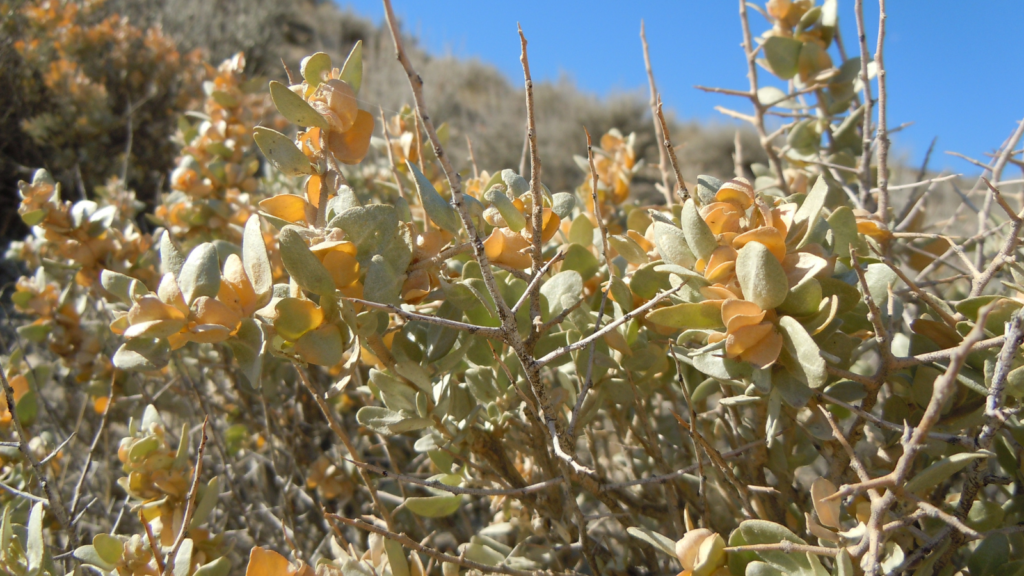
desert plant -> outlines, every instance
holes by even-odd
[[[748,100],[754,112],[721,111],[752,124],[767,162],[747,162],[737,144],[733,172],[684,180],[685,153],[673,146],[649,59],[651,132],[658,151],[656,194],[637,195],[634,179],[644,167],[637,130],[603,129],[598,143],[584,129],[572,162],[582,170],[573,192],[553,192],[544,183],[539,122],[525,35],[520,29],[529,169],[475,163],[459,173],[446,149],[453,128],[436,124],[387,0],[387,27],[412,91],[412,103],[391,116],[362,109],[363,45],[357,42],[343,63],[317,51],[263,91],[245,77],[240,54],[209,72],[207,99],[179,123],[181,154],[147,233],[136,222],[137,203],[122,179],[114,179],[91,200],[67,201],[46,169],[19,185],[21,216],[34,235],[8,252],[37,271],[18,282],[12,301],[23,323],[6,349],[3,371],[0,566],[17,575],[89,570],[103,574],[245,575],[639,573],[678,571],[689,576],[787,574],[1015,574],[1024,567],[1020,402],[1024,389],[1024,271],[1016,262],[1023,215],[1008,202],[1003,171],[1020,153],[1021,123],[979,179],[976,231],[954,218],[942,223],[923,216],[944,176],[891,185],[884,51],[885,2],[872,61],[857,0],[860,58],[846,59],[838,41],[837,0],[772,0],[760,11],[770,27],[754,42],[745,1],[739,3],[749,89],[704,88]],[[760,85],[758,66],[789,85],[787,90]],[[910,191],[901,210],[893,208],[898,191]],[[107,435],[123,437],[113,455]],[[780,106],[784,123],[768,130]],[[943,226],[969,231],[950,237]]]

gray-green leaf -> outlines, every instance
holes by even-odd
[[[273,281],[272,269],[263,236],[259,217],[254,214],[246,222],[243,234],[242,249],[243,266],[250,282],[258,298],[257,306],[261,307],[269,302],[272,293]]]
[[[754,241],[747,244],[740,249],[736,262],[736,274],[745,299],[755,303],[763,310],[772,310],[784,302],[789,291],[787,276],[779,261],[774,256],[762,243]]]
[[[692,253],[698,257],[707,261],[713,251],[718,247],[718,243],[713,233],[699,213],[695,203],[689,198],[683,206],[680,218],[682,226],[682,231]]]
[[[654,242],[658,252],[666,262],[688,268],[692,268],[697,261],[687,241],[686,236],[682,230],[670,224],[657,221],[653,223],[654,229]]]
[[[313,174],[314,170],[307,157],[299,149],[291,139],[276,131],[265,127],[259,126],[254,129],[253,135],[258,146],[268,160],[279,170],[287,176],[296,176]]]
[[[42,565],[45,548],[42,528],[44,512],[43,503],[38,501],[32,508],[29,516],[27,537],[26,555],[28,571],[30,574],[37,573]]]
[[[332,67],[332,62],[330,56],[322,52],[318,52],[303,59],[300,66],[300,71],[307,84],[315,88],[323,81],[325,73],[329,73]]]
[[[333,279],[328,271],[310,250],[305,241],[294,226],[286,226],[280,231],[279,240],[282,260],[291,278],[295,280],[298,285],[304,289],[322,296],[328,296],[334,293],[335,288]]]
[[[573,194],[566,192],[560,192],[552,195],[552,209],[554,213],[558,215],[560,219],[565,220],[571,213],[575,206],[576,198]]]
[[[799,56],[803,43],[796,39],[779,36],[772,36],[765,41],[763,49],[767,62],[772,72],[781,79],[787,80],[795,76],[798,70]]]
[[[407,165],[415,177],[416,184],[423,206],[431,220],[441,228],[453,234],[458,234],[461,227],[461,221],[454,207],[437,192],[430,180],[426,178],[416,165],[407,161]]]
[[[436,518],[448,516],[455,513],[458,509],[461,503],[461,495],[452,495],[450,496],[412,497],[405,499],[405,507],[414,513],[420,516],[430,518]]]
[[[218,255],[216,248],[212,243],[203,243],[194,248],[184,263],[178,276],[178,285],[186,304],[191,305],[194,300],[201,296],[216,297],[219,291],[221,279]]]
[[[779,329],[782,334],[786,348],[792,354],[799,363],[799,367],[789,367],[798,369],[794,376],[803,381],[813,388],[818,388],[824,385],[828,377],[826,365],[818,345],[797,320],[789,316],[782,316],[779,320]]]
[[[166,339],[134,338],[124,343],[115,353],[112,360],[117,368],[128,371],[146,371],[157,370],[165,366],[169,360],[170,349]]]
[[[358,94],[361,84],[363,71],[362,48],[362,40],[358,40],[353,47],[341,69],[340,79],[350,85],[354,92]]]
[[[644,541],[650,544],[656,549],[673,557],[676,557],[675,546],[675,542],[669,538],[659,533],[644,527],[627,527],[627,533],[634,537]]]
[[[271,81],[269,86],[271,97],[278,111],[289,121],[303,127],[318,127],[325,130],[329,127],[326,119],[300,96],[278,81]]]

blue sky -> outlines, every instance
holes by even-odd
[[[655,75],[665,104],[681,118],[723,123],[730,122],[713,109],[716,104],[747,111],[742,102],[733,97],[706,94],[692,87],[697,84],[743,89],[747,87],[736,1],[728,0],[603,0],[571,1],[391,0],[402,23],[431,53],[476,58],[494,64],[515,82],[522,83],[516,22],[521,23],[528,39],[531,70],[535,80],[571,77],[583,90],[599,95],[647,89],[639,31],[640,20],[645,19]],[[977,171],[967,162],[941,153],[949,149],[980,159],[1004,140],[1024,116],[1024,69],[1020,65],[1020,30],[1024,29],[1024,3],[1019,0],[958,1],[950,0],[889,0],[885,57],[888,78],[889,128],[914,121],[914,125],[893,136],[895,154],[919,164],[933,136],[939,137],[931,166],[972,173]],[[857,54],[853,0],[840,0],[840,26],[848,54]],[[340,5],[382,23],[383,9],[380,0],[340,1]],[[878,2],[865,0],[865,13],[872,55],[878,24]],[[750,10],[752,31],[755,36],[768,27],[761,16]]]

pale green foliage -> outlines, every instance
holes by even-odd
[[[973,576],[1019,571],[1023,557],[1019,404],[1024,394],[1023,270],[1015,263],[1023,221],[995,186],[982,224],[971,242],[932,232],[938,218],[897,204],[875,177],[860,134],[877,122],[862,113],[859,61],[833,63],[837,2],[771,0],[758,55],[782,88],[752,83],[748,104],[789,114],[767,164],[756,162],[681,186],[662,165],[665,205],[648,202],[641,142],[652,125],[603,130],[588,159],[581,135],[535,152],[576,169],[571,183],[528,175],[492,158],[470,167],[447,147],[462,138],[451,113],[453,102],[430,93],[431,110],[404,107],[389,118],[361,108],[379,87],[373,60],[382,48],[356,42],[345,60],[323,51],[302,58],[291,83],[245,81],[240,55],[212,71],[202,110],[180,124],[182,153],[149,230],[136,224],[134,196],[120,185],[93,200],[64,201],[59,184],[44,169],[18,185],[21,217],[35,235],[10,253],[38,270],[18,282],[11,302],[24,321],[2,367],[4,387],[17,406],[2,411],[0,566],[17,575],[66,573],[80,564],[102,574],[305,576],[348,574],[455,574],[461,570],[611,574],[680,572],[689,576],[947,574],[966,567]],[[542,136],[552,101],[540,86],[531,96]],[[405,75],[437,84],[431,66]],[[693,155],[679,153],[684,175],[695,171]]]

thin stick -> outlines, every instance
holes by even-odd
[[[171,550],[167,555],[163,572],[164,576],[169,576],[172,572],[177,554],[185,538],[195,512],[199,481],[203,465],[203,458],[208,438],[206,432],[209,421],[208,415],[204,420],[201,433],[201,438],[197,453],[191,484],[186,496],[182,523]]]
[[[1014,314],[1006,326],[1005,334],[1006,340],[997,358],[985,407],[985,422],[977,439],[977,448],[986,450],[990,449],[995,435],[1004,424],[1009,414],[1003,407],[1005,385],[1015,357],[1024,338],[1023,315],[1019,312]],[[987,463],[983,464],[973,460],[968,466],[966,475],[955,514],[955,519],[961,522],[966,519],[975,501],[977,494],[984,486],[984,475],[988,469]],[[952,555],[965,542],[979,536],[976,532],[970,533],[960,529],[964,524],[942,519],[959,531],[952,535],[949,547],[936,564],[941,567],[948,563]],[[985,322],[979,318],[979,326]]]
[[[595,332],[589,336],[569,345],[563,346],[536,360],[537,366],[543,366],[558,357],[566,353],[586,347],[593,341],[603,336],[614,329],[635,317],[646,312],[651,309],[663,300],[679,291],[682,285],[663,292],[658,294],[648,302],[610,323],[600,330]]]
[[[385,140],[390,169],[396,183],[400,196],[407,201],[405,202],[411,205],[410,198],[406,192],[398,171],[392,148],[392,144],[387,126],[386,118],[382,107],[378,107],[382,124],[382,130]]]
[[[774,544],[762,544],[735,546],[724,548],[725,552],[738,553],[743,552],[780,551],[786,553],[808,553],[825,556],[836,557],[841,551],[841,549],[828,547],[796,544],[787,540]]]
[[[402,482],[440,490],[459,495],[486,496],[517,496],[530,494],[546,490],[563,482],[562,478],[558,477],[520,488],[496,489],[473,488],[450,486],[437,481],[424,480],[411,476],[395,473],[375,465],[350,459],[345,459],[357,467],[379,474],[386,478],[394,478]]]
[[[743,151],[740,131],[736,129],[734,137],[734,152],[733,156],[734,166],[734,174],[736,178],[745,177],[743,159]]]
[[[870,197],[870,163],[872,152],[873,141],[871,123],[873,98],[872,100],[869,72],[869,57],[866,32],[863,14],[863,0],[855,0],[854,7],[860,54],[861,71],[860,76],[864,93],[863,104],[862,151],[859,179],[860,179],[860,197],[862,204],[866,204]]]
[[[74,489],[70,510],[70,514],[73,518],[76,513],[82,489],[87,475],[92,462],[93,457],[101,436],[106,427],[107,422],[110,409],[113,403],[114,381],[114,377],[112,374],[110,390],[107,397],[107,403],[105,407],[95,434],[89,448],[84,466]]]
[[[383,0],[388,25],[395,45],[396,57],[403,67],[407,75],[413,95],[418,115],[422,120],[425,129],[444,172],[452,193],[452,200],[457,209],[473,248],[475,257],[481,268],[481,273],[486,286],[495,303],[503,327],[508,334],[515,334],[509,338],[519,338],[514,317],[510,312],[497,286],[490,261],[487,256],[482,241],[470,216],[462,195],[461,177],[453,167],[445,153],[432,121],[427,113],[423,93],[423,80],[413,67],[402,46],[401,37],[390,0]]]
[[[618,489],[627,488],[632,486],[654,484],[671,481],[687,474],[691,474],[699,469],[698,464],[694,464],[668,474],[651,476],[617,483],[607,483],[602,486],[607,489]],[[727,452],[721,453],[722,458],[731,458],[743,454],[748,451],[759,447],[764,446],[764,440],[756,440]]]
[[[962,177],[963,174],[956,173],[927,179],[907,184],[903,184],[894,186],[889,186],[887,190],[893,191],[916,188],[928,184],[945,182],[951,180]],[[881,188],[872,188],[870,192],[878,192]]]
[[[532,219],[532,240],[531,265],[533,277],[538,277],[543,265],[543,195],[541,179],[542,168],[538,149],[534,105],[533,86],[527,52],[527,41],[520,25],[518,31],[521,44],[521,54],[520,59],[524,74],[527,117],[527,137],[530,154],[530,189],[532,201],[531,213]],[[531,333],[535,330],[537,320],[540,316],[540,282],[531,282],[528,290],[530,301]]]
[[[467,145],[468,157],[471,163],[473,169],[474,179],[479,178],[479,172],[473,149],[472,142],[469,135],[466,133],[465,137]]]
[[[680,416],[673,411],[673,415],[683,430],[689,433],[692,438],[696,439],[702,450],[725,477],[728,482],[736,491],[740,498],[739,504],[745,513],[751,518],[757,518],[758,516],[752,504],[757,497],[751,493],[747,485],[736,477],[735,473],[729,468],[721,454],[703,436],[696,428],[695,422],[687,422]],[[697,458],[701,458],[698,453]]]
[[[296,371],[299,375],[304,386],[314,399],[322,413],[325,417],[332,432],[342,441],[352,460],[360,460],[359,455],[351,441],[350,437],[341,426],[331,408],[327,403],[325,397],[308,376],[303,368],[297,362],[293,362]],[[369,491],[375,506],[389,528],[393,529],[394,521],[390,512],[381,501],[376,488],[364,470],[360,467],[359,472],[361,478]]]
[[[790,194],[788,184],[784,176],[781,159],[768,137],[764,122],[765,108],[760,102],[758,96],[758,81],[756,59],[757,52],[754,48],[747,13],[747,0],[739,0],[739,10],[743,34],[743,46],[748,66],[748,77],[750,90],[748,94],[755,111],[754,117],[746,117],[754,126],[759,136],[761,144],[766,152],[772,169],[776,176],[778,185],[786,197]]]
[[[0,488],[4,489],[12,494],[33,502],[40,502],[49,505],[49,501],[45,498],[37,496],[33,494],[16,489],[0,481]]]
[[[50,510],[57,519],[62,528],[66,532],[69,542],[72,546],[77,545],[77,537],[71,524],[70,519],[59,492],[49,481],[46,474],[32,452],[29,446],[29,440],[19,418],[13,390],[2,367],[0,367],[0,381],[3,387],[8,412],[11,416],[19,441],[18,446],[20,451],[29,463],[35,474],[36,478],[46,495]]]
[[[165,567],[160,554],[160,547],[156,541],[149,523],[145,518],[141,509],[138,511],[138,517],[140,522],[144,528],[150,548],[152,554],[160,574],[164,574]]]
[[[491,566],[463,558],[446,554],[435,549],[425,546],[403,534],[396,533],[362,521],[348,518],[334,514],[324,514],[327,518],[355,528],[380,535],[397,542],[405,547],[427,555],[440,562],[454,563],[471,570],[477,570],[487,573],[493,573],[508,574],[514,576],[531,576],[535,573],[513,569],[503,565]]]
[[[658,112],[658,103],[660,99],[657,90],[649,52],[649,47],[645,32],[645,23],[641,20],[640,36],[642,43],[646,71],[648,76],[650,96],[649,105],[651,109],[659,156],[659,170],[662,178],[663,192],[667,205],[670,209],[674,205],[669,176],[667,151],[664,143],[666,139],[663,134]]]
[[[908,427],[887,421],[861,409],[854,405],[833,397],[823,392],[817,390],[813,390],[814,395],[828,403],[836,405],[855,413],[862,418],[884,428],[895,431],[905,431]],[[956,435],[936,432],[929,432],[928,437],[932,439],[951,444],[958,445],[973,449],[975,445],[973,439]]]
[[[879,0],[879,28],[875,59],[877,68],[879,95],[878,100],[878,128],[876,137],[879,143],[878,164],[878,173],[879,187],[877,215],[882,223],[888,222],[889,195],[888,182],[888,156],[890,144],[887,129],[887,106],[886,73],[883,57],[884,47],[886,15],[886,0]]]
[[[1011,154],[1013,149],[1024,135],[1024,119],[1018,125],[1016,129],[1004,145],[998,158],[991,168],[992,180],[998,182],[1001,178],[1002,172]],[[978,234],[983,236],[985,234],[988,222],[988,217],[992,202],[994,199],[994,190],[991,186],[978,216]],[[978,254],[978,266],[980,267],[984,259],[983,252],[979,247]]]
[[[684,204],[690,196],[681,172],[674,148],[672,144],[669,129],[663,113],[662,104],[659,97],[656,110],[658,119],[661,126],[663,137],[663,146],[667,150],[677,181],[677,193]]]
[[[501,328],[485,327],[446,319],[441,317],[410,312],[397,306],[348,297],[342,297],[342,299],[371,308],[392,313],[411,321],[418,321],[441,326],[467,332],[471,334],[493,339],[501,339],[503,335]]]
[[[440,251],[437,255],[431,258],[413,263],[410,267],[410,270],[414,271],[419,269],[432,267],[446,261],[453,256],[472,250],[472,244],[467,242],[455,245]]]
[[[595,164],[591,137],[589,131],[584,128],[587,139],[588,160],[590,168],[592,181],[591,191],[594,210],[594,217],[598,221],[601,234],[603,254],[608,271],[609,279],[608,287],[604,290],[597,317],[592,334],[600,330],[608,297],[610,293],[614,268],[612,264],[607,237],[607,232],[598,202],[597,190],[598,180],[598,175]],[[568,432],[571,439],[576,439],[576,427],[582,407],[593,384],[593,367],[595,358],[594,349],[597,340],[593,340],[588,349],[588,357],[586,373],[571,414]]]
[[[539,285],[544,275],[550,270],[551,266],[563,260],[567,252],[566,250],[561,250],[553,257],[547,261],[541,269],[531,279],[529,284],[521,297],[510,309],[514,315],[523,305],[535,287]]]
[[[704,528],[710,528],[710,511],[708,504],[706,486],[706,476],[698,442],[694,434],[690,434],[694,455],[697,461],[699,483],[698,485],[702,506],[702,520]],[[673,347],[672,349],[672,355],[677,371],[677,380],[683,393],[686,402],[690,417],[690,421],[696,430],[695,424],[697,421],[696,410],[693,403],[683,375],[682,365]]]

